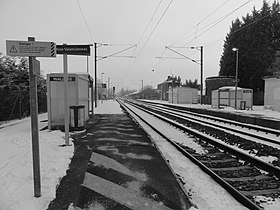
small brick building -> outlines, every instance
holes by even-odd
[[[211,104],[212,92],[214,90],[216,90],[220,88],[220,87],[227,86],[234,86],[235,84],[234,80],[236,79],[232,76],[212,76],[214,77],[210,77],[206,78],[205,82],[206,86],[206,89],[204,103],[207,104]]]

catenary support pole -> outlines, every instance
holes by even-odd
[[[236,65],[235,80],[235,109],[237,109],[237,94],[238,80],[238,54],[239,50],[236,50]]]
[[[37,92],[37,79],[33,72],[34,68],[34,63],[35,57],[29,57],[29,78],[30,82],[29,87],[30,85],[30,109],[31,119],[32,147],[33,167],[34,190],[34,196],[36,197],[40,197],[41,195],[41,188],[40,167],[40,162],[39,143],[39,139],[38,118],[38,113]],[[28,41],[35,41],[35,37],[28,37]]]
[[[98,95],[97,82],[97,43],[94,43],[95,53],[95,107],[97,107],[97,99]]]
[[[201,90],[200,93],[201,91],[200,96],[200,104],[203,104],[202,99],[203,101],[203,46],[201,46],[201,51],[200,49],[201,53]]]

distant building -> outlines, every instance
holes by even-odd
[[[169,88],[174,87],[178,87],[180,86],[180,82],[179,81],[165,80],[165,81],[157,85],[157,88],[160,93],[160,98],[161,100],[165,100],[168,101],[169,99]]]
[[[204,103],[207,104],[211,104],[212,92],[214,90],[216,90],[220,88],[220,87],[227,86],[234,86],[235,84],[234,79],[236,79],[232,76],[212,76],[214,77],[210,77],[206,78],[205,82],[206,86],[206,89]]]
[[[198,102],[198,89],[187,87],[171,87],[169,90],[169,103],[180,104],[197,104]]]
[[[280,111],[280,78],[279,76],[277,77],[268,77],[264,78],[265,83],[264,98],[264,103],[265,107],[266,107],[273,110],[274,111]]]
[[[139,92],[129,94],[129,97],[135,99],[140,99],[155,100],[159,100],[160,98],[160,94],[158,90],[156,89],[155,89],[148,88],[144,90]]]

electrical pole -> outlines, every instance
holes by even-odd
[[[202,104],[203,96],[203,46],[201,46],[201,51],[200,49],[201,53],[201,89],[200,93],[201,91],[200,96],[200,103],[202,106],[203,102]]]
[[[143,80],[140,81],[142,81],[142,99],[144,99],[144,92],[143,91],[144,91],[143,87],[144,89],[143,84]]]
[[[110,78],[108,76],[108,100],[110,97]]]
[[[97,43],[94,43],[95,53],[95,107],[97,107],[97,101],[98,93],[97,90],[98,92],[97,87]]]

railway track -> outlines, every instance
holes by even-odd
[[[231,134],[227,134],[223,131],[210,128],[202,124],[184,119],[180,116],[169,111],[165,111],[160,108],[152,107],[145,105],[136,104],[126,101],[126,104],[124,102],[120,102],[125,109],[130,109],[125,105],[129,104],[158,118],[166,122],[192,136],[194,140],[204,148],[204,152],[202,153],[196,151],[187,145],[187,143],[181,144],[175,142],[171,139],[165,137],[161,131],[157,130],[155,131],[164,137],[183,154],[190,159],[222,186],[234,197],[245,206],[250,209],[262,209],[255,196],[266,196],[276,200],[280,195],[280,169],[275,163],[274,165],[263,161],[251,155],[241,151],[232,145],[236,144],[235,139],[242,140],[246,140]],[[271,154],[279,155],[280,153],[278,149],[267,147],[270,149],[260,151],[266,151],[266,155]],[[230,145],[230,140],[235,142]],[[149,125],[154,129],[155,129],[153,125]],[[251,147],[255,146],[250,143]],[[265,147],[264,145],[259,148]]]
[[[276,166],[280,167],[280,155],[279,151],[280,147],[280,139],[278,135],[280,131],[268,128],[262,128],[258,126],[254,126],[242,123],[234,122],[219,118],[215,118],[215,122],[208,121],[199,117],[200,118],[194,117],[188,112],[185,112],[181,110],[177,110],[173,108],[162,108],[162,106],[156,105],[147,105],[138,103],[138,105],[148,109],[154,111],[163,116],[169,117],[170,118],[185,125],[193,128],[222,140],[223,141],[228,144],[230,144],[258,157],[263,157],[263,159],[268,159],[265,157],[272,157],[275,159],[270,163]],[[232,127],[233,122],[235,124],[239,124],[239,126]],[[243,127],[250,128],[250,130],[242,129]],[[256,128],[253,131],[253,127],[258,127]],[[206,118],[210,118],[210,116],[206,116]],[[223,124],[226,120],[227,124]],[[262,130],[261,133],[258,131]]]

